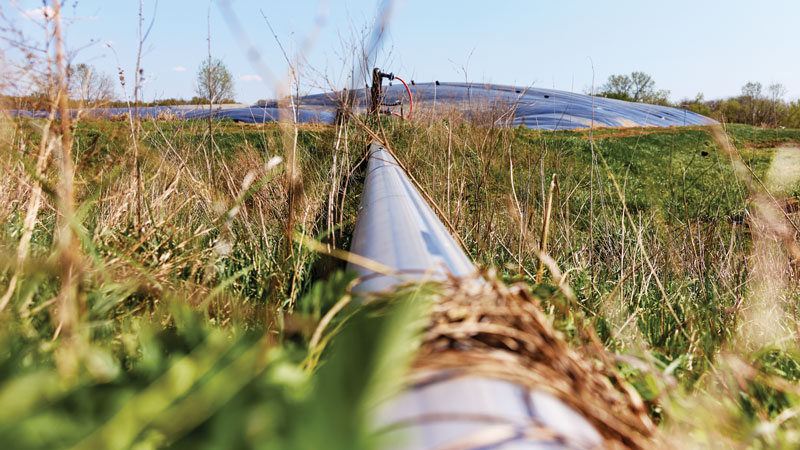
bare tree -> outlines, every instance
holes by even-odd
[[[83,63],[69,68],[70,98],[77,99],[89,106],[98,106],[109,102],[115,100],[116,96],[115,87],[115,80],[108,75],[98,71],[94,67]]]
[[[771,124],[773,127],[777,127],[782,118],[785,107],[783,99],[787,91],[785,87],[780,83],[773,83],[768,86],[769,98],[769,106],[771,119]]]
[[[209,61],[205,61],[199,66],[196,79],[195,92],[198,98],[210,103],[222,103],[232,101],[235,93],[232,75],[222,61],[218,59],[210,59]]]

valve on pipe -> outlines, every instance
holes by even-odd
[[[369,115],[377,115],[380,107],[383,96],[382,82],[384,78],[388,78],[390,82],[394,79],[394,74],[382,72],[379,68],[373,68],[372,84],[370,92],[370,100]]]
[[[377,67],[373,69],[372,84],[370,91],[370,99],[368,113],[373,116],[377,116],[379,114],[394,115],[406,120],[410,118],[413,110],[413,98],[410,89],[405,81],[391,72],[387,73],[382,71]],[[393,80],[398,79],[405,87],[409,100],[410,107],[407,117],[403,112],[403,104],[400,100],[390,103],[383,102],[385,94],[382,85],[384,79],[388,79],[390,87]],[[392,106],[401,106],[401,114],[393,113],[388,107]],[[388,108],[381,110],[381,106]]]

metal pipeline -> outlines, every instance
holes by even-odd
[[[454,377],[449,373],[433,373],[426,376],[427,381],[414,385],[382,406],[378,415],[378,426],[393,428],[391,449],[458,448],[462,449],[601,448],[604,440],[590,423],[572,408],[551,395],[502,380],[469,375]],[[351,263],[348,268],[358,271],[363,281],[353,291],[362,294],[384,291],[400,283],[425,280],[441,280],[448,276],[464,277],[475,273],[475,267],[461,249],[388,151],[374,143],[370,146],[367,172],[351,247],[351,252],[395,269],[397,274],[385,275]]]
[[[355,289],[356,293],[380,292],[402,282],[426,279],[442,280],[448,273],[460,278],[475,273],[475,267],[448,232],[388,151],[377,145],[370,145],[368,164],[360,206],[350,251],[387,266],[399,272],[397,276],[380,274],[360,266],[350,265],[352,269],[357,270],[363,280]]]

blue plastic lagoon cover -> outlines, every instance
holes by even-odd
[[[410,87],[414,100],[414,109],[417,117],[435,117],[456,113],[481,123],[554,130],[596,127],[661,127],[717,124],[714,120],[684,109],[624,101],[551,89],[518,87],[486,84],[458,83],[416,83]],[[298,123],[333,124],[337,108],[344,96],[343,90],[300,97],[296,110]],[[270,102],[266,104],[235,108],[215,108],[212,113],[217,118],[225,118],[247,123],[261,123],[292,120],[292,112],[288,106]],[[139,114],[147,119],[166,115],[186,119],[200,119],[208,117],[208,108],[162,106],[139,108]],[[385,89],[384,103],[402,102],[408,107],[407,93],[402,85],[396,84]],[[129,108],[99,108],[86,111],[92,116],[111,117],[127,113]],[[363,112],[366,108],[368,91],[361,89],[354,93],[354,110]],[[46,113],[12,110],[11,115],[43,117]],[[400,107],[393,106],[396,113]]]

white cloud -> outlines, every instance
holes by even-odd
[[[184,72],[187,70],[184,66],[180,66],[180,65],[178,66],[174,66],[172,69],[172,71],[177,72]]]
[[[43,6],[35,9],[27,10],[23,11],[21,14],[26,17],[32,20],[41,20],[45,18],[54,18],[54,11],[52,7],[48,6]]]
[[[259,75],[255,74],[247,74],[239,77],[240,80],[245,82],[252,81],[262,81],[262,79]]]

